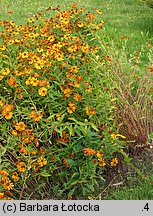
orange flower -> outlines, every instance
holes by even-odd
[[[28,155],[28,152],[26,148],[21,148],[20,151],[20,153],[23,153],[24,155]]]
[[[15,13],[11,10],[8,10],[7,13],[10,14]]]
[[[9,175],[7,171],[5,170],[0,170],[0,175],[8,176]]]
[[[8,81],[7,80],[8,85],[15,87],[17,87],[16,80],[12,75]]]
[[[3,59],[7,57],[7,55],[3,54],[1,56]]]
[[[95,153],[96,155],[96,151],[94,149],[90,148],[84,148],[84,153],[90,156],[94,155]]]
[[[82,95],[77,93],[75,93],[74,96],[74,100],[77,101],[81,101],[82,99]]]
[[[26,128],[26,126],[24,122],[19,122],[15,124],[15,129],[19,131],[24,131]]]
[[[33,150],[31,153],[31,154],[36,155],[37,155],[37,150]]]
[[[39,95],[41,96],[45,96],[47,93],[47,89],[45,87],[41,87],[38,91]]]
[[[72,5],[72,8],[76,8],[77,6],[76,2],[75,4],[74,2]]]
[[[6,110],[4,111],[9,112],[13,110],[13,105],[12,104],[8,104],[4,106],[3,110]]]
[[[66,97],[70,97],[71,93],[72,95],[72,90],[70,88],[66,88],[62,86],[61,89],[64,94]]]
[[[21,93],[19,94],[18,95],[18,99],[22,99],[22,93]]]
[[[46,154],[48,152],[42,147],[40,147],[40,153],[42,154]]]

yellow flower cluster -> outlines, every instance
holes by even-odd
[[[39,157],[36,162],[33,163],[31,167],[34,171],[34,172],[38,172],[40,168],[41,168],[47,165],[47,160],[45,158],[41,157]]]
[[[104,156],[104,154],[102,150],[99,150],[97,153],[98,160],[98,164],[101,168],[102,167],[106,166],[106,162],[105,161],[102,157]]]

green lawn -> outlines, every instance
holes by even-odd
[[[153,27],[152,22],[153,24],[153,18],[152,14],[153,10],[137,0],[136,1],[130,0],[89,0],[82,2],[81,0],[77,0],[76,3],[81,7],[85,7],[86,11],[90,11],[94,12],[96,9],[100,9],[103,13],[96,16],[98,17],[96,18],[104,20],[105,23],[104,28],[101,32],[102,38],[105,33],[112,39],[117,47],[120,48],[120,39],[123,35],[129,38],[126,42],[125,47],[126,51],[129,55],[133,53],[137,50],[139,50],[141,55],[145,59],[146,50],[149,42],[153,42]],[[33,0],[24,1],[20,0],[1,0],[0,5],[1,10],[0,13],[0,19],[13,20],[20,24],[26,23],[28,18],[35,15],[36,13],[41,11],[45,11],[45,9],[51,5],[55,7],[59,4],[62,9],[68,8],[74,1],[64,0],[64,4],[62,0],[53,1],[47,0],[44,1],[42,0],[33,1]],[[51,16],[49,15],[55,12],[51,11],[46,14],[46,16]],[[8,12],[11,10],[14,12],[10,14]],[[125,41],[122,42],[125,43]]]

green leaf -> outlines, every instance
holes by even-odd
[[[75,186],[74,188],[69,191],[68,196],[72,196],[77,188],[79,187]]]
[[[98,128],[96,127],[97,126],[92,123],[90,123],[91,127],[96,131],[99,132]]]
[[[41,173],[41,176],[45,177],[49,177],[53,175],[46,173]]]
[[[69,162],[70,167],[73,167],[71,166],[76,165],[76,162],[71,159],[67,159],[68,164]]]
[[[2,157],[5,153],[7,149],[5,147],[1,147],[1,155]]]

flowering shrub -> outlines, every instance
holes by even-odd
[[[51,187],[52,192],[70,199],[74,195],[86,196],[94,191],[94,187],[96,183],[96,176],[98,172],[102,172],[106,167],[113,167],[118,165],[119,161],[115,154],[118,151],[123,147],[122,142],[117,139],[122,136],[104,129],[103,138],[101,138],[98,128],[96,127],[94,118],[97,112],[95,105],[94,107],[93,81],[89,71],[93,67],[91,59],[92,54],[96,55],[99,51],[98,42],[94,40],[94,35],[97,30],[101,29],[103,25],[103,21],[98,22],[95,17],[91,12],[87,12],[82,8],[77,8],[77,4],[73,4],[71,9],[59,12],[53,17],[45,19],[41,11],[35,17],[31,17],[26,25],[18,25],[12,21],[0,21],[3,31],[1,31],[0,60],[1,99],[0,100],[1,124],[1,154],[2,168],[0,172],[1,178],[0,197],[7,199],[11,198],[16,199],[29,199],[38,194],[44,193],[48,190],[47,187]]]

